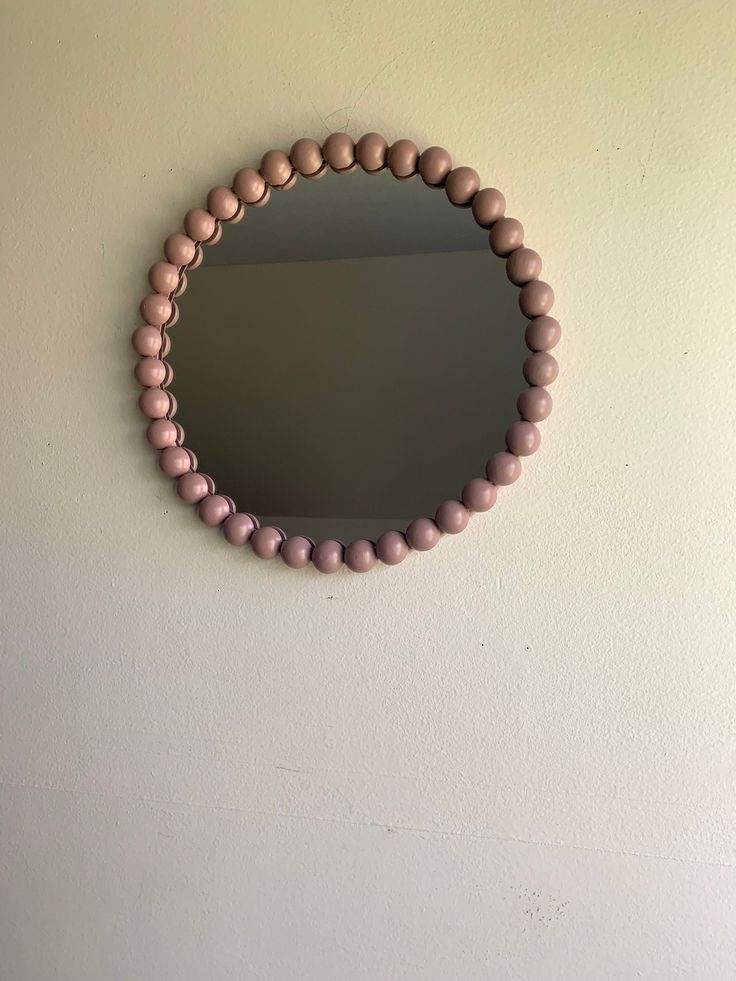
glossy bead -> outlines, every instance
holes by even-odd
[[[162,326],[167,322],[172,313],[173,309],[171,301],[164,296],[158,293],[153,293],[146,296],[141,302],[140,307],[140,311],[143,318],[148,324],[156,326]]]
[[[198,511],[199,517],[205,525],[212,526],[217,526],[221,525],[232,511],[231,502],[226,496],[217,494],[205,497],[199,504]]]
[[[147,430],[147,438],[149,443],[156,449],[163,449],[167,447],[173,446],[183,438],[183,432],[178,424],[166,418],[160,418],[151,422]]]
[[[541,422],[550,415],[553,405],[552,395],[543,388],[539,387],[530,387],[519,395],[517,402],[517,408],[522,418],[532,422]]]
[[[314,548],[312,554],[312,561],[315,567],[320,572],[324,574],[330,574],[339,570],[343,563],[344,551],[344,547],[342,543],[336,540],[329,539],[320,542]]]
[[[387,164],[394,177],[405,180],[415,175],[418,171],[419,151],[417,145],[410,140],[400,139],[390,147],[387,154]]]
[[[463,489],[462,496],[462,500],[466,507],[475,512],[484,512],[489,510],[496,503],[497,495],[497,490],[494,484],[487,480],[482,478],[474,478],[467,483]]]
[[[392,530],[384,533],[380,536],[376,545],[376,549],[377,555],[381,562],[390,566],[397,565],[405,559],[409,551],[409,547],[403,534],[398,531]]]
[[[376,549],[373,542],[363,539],[352,541],[345,550],[345,563],[351,571],[358,573],[366,572],[372,569],[375,565],[377,561]]]
[[[174,297],[178,297],[182,295],[186,290],[188,286],[188,279],[185,273],[181,272],[178,283],[173,293]]]
[[[439,541],[441,536],[441,532],[434,520],[426,517],[420,517],[411,522],[406,531],[406,538],[410,547],[418,551],[425,551],[434,547]]]
[[[198,245],[196,248],[194,257],[187,267],[189,270],[193,270],[197,269],[201,265],[203,261],[204,255],[202,247]]]
[[[223,525],[223,533],[226,541],[235,546],[241,546],[248,542],[258,525],[251,514],[238,512],[232,514],[227,517]]]
[[[506,204],[505,196],[498,190],[494,188],[483,188],[474,196],[471,207],[472,213],[476,223],[483,227],[488,228],[504,216]]]
[[[169,446],[162,450],[159,459],[159,465],[162,471],[169,477],[177,478],[195,468],[189,451],[183,447],[174,445],[175,446]]]
[[[511,453],[502,451],[495,454],[489,459],[486,468],[486,473],[489,480],[497,486],[506,486],[511,484],[517,480],[521,473],[521,463],[517,456]]]
[[[184,225],[186,231],[190,238],[197,242],[205,242],[212,238],[217,229],[217,222],[213,215],[203,208],[194,208],[189,210],[185,216]]]
[[[545,387],[553,383],[558,376],[559,366],[555,358],[547,352],[535,352],[525,360],[523,368],[524,377],[530,386]]]
[[[514,218],[505,217],[498,220],[491,228],[489,235],[489,243],[494,253],[499,256],[506,256],[523,245],[524,231],[521,222]]]
[[[339,173],[345,173],[351,171],[356,166],[355,155],[355,145],[351,137],[346,133],[333,133],[327,137],[322,148],[324,158],[332,170]]]
[[[179,316],[179,307],[175,301],[171,301],[171,314],[167,320],[165,324],[166,328],[172,327],[178,322]]]
[[[452,168],[452,159],[448,151],[441,147],[433,146],[422,152],[419,161],[419,172],[422,179],[427,186],[438,187],[443,186]]]
[[[519,306],[525,317],[534,318],[548,314],[554,304],[554,291],[550,285],[540,280],[535,280],[522,287],[519,296]]]
[[[296,569],[302,569],[309,565],[312,557],[313,545],[312,541],[306,537],[302,536],[294,536],[283,542],[280,552],[281,557],[285,564],[291,568]]]
[[[437,525],[441,531],[450,534],[456,534],[464,530],[467,526],[470,516],[469,510],[461,502],[454,500],[447,500],[440,505],[436,512],[435,519]]]
[[[170,411],[172,404],[169,393],[159,388],[147,388],[141,394],[138,401],[140,409],[144,415],[151,419],[157,419],[164,418]]]
[[[371,132],[360,137],[355,148],[355,155],[358,162],[365,172],[371,174],[377,174],[386,168],[388,145],[384,137],[377,133]]]
[[[178,478],[176,490],[178,495],[185,503],[193,504],[197,504],[210,494],[214,493],[214,484],[207,475],[195,472],[189,472]]]
[[[265,180],[255,168],[243,168],[234,175],[232,189],[239,199],[251,207],[260,206],[269,193]]]
[[[314,178],[320,176],[327,168],[322,153],[322,149],[318,142],[309,138],[303,138],[296,141],[291,148],[289,155],[292,164],[301,175],[307,178]]]
[[[447,177],[445,185],[445,192],[450,202],[457,207],[469,207],[480,187],[480,177],[472,167],[462,166],[452,170]]]
[[[164,333],[163,340],[163,345],[160,352],[160,356],[163,358],[167,357],[170,352],[171,346],[171,339],[168,333]]]
[[[168,374],[166,364],[160,359],[153,357],[147,357],[140,360],[135,367],[135,375],[139,384],[145,387],[156,387],[162,385]]]
[[[251,548],[256,556],[261,559],[273,559],[279,553],[284,539],[284,535],[280,529],[270,526],[266,526],[258,528],[254,531],[250,539]]]
[[[516,456],[529,456],[538,450],[541,440],[541,435],[535,424],[524,420],[513,423],[506,432],[506,443],[509,451]]]
[[[162,351],[162,335],[160,329],[151,325],[144,325],[137,328],[132,337],[132,346],[136,353],[143,357],[154,357]]]
[[[224,186],[216,186],[209,191],[207,199],[207,210],[213,217],[222,221],[226,221],[232,219],[236,214],[240,206],[240,202],[237,195],[229,188]]]
[[[288,155],[279,149],[273,149],[268,151],[263,155],[259,170],[266,183],[275,188],[280,188],[288,184],[292,177],[294,169]]]
[[[165,295],[167,295],[175,291],[179,285],[179,267],[169,262],[159,261],[151,266],[148,276],[148,280],[151,287],[155,292]]]
[[[557,345],[561,336],[561,328],[559,323],[555,318],[548,316],[541,316],[530,321],[525,332],[525,340],[528,348],[533,351],[548,351]]]
[[[506,260],[506,271],[509,280],[516,285],[522,286],[528,282],[535,279],[540,275],[542,268],[542,259],[535,250],[525,247],[521,247],[512,252]]]
[[[164,244],[164,253],[168,261],[179,268],[188,265],[194,257],[196,249],[196,244],[190,237],[180,232],[168,236]]]

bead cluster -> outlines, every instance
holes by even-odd
[[[558,364],[550,352],[560,340],[560,324],[549,315],[555,297],[551,286],[539,279],[543,263],[536,251],[525,246],[523,224],[505,214],[505,197],[495,188],[480,188],[479,173],[467,166],[453,167],[449,152],[434,146],[421,152],[411,140],[401,139],[391,145],[378,133],[366,133],[356,143],[347,133],[333,133],[321,144],[311,139],[299,139],[288,154],[274,148],[263,156],[259,169],[243,168],[234,175],[232,187],[218,186],[209,191],[206,208],[193,208],[184,217],[184,231],[171,234],[164,243],[164,260],[156,262],[149,271],[150,292],[139,305],[143,322],[133,334],[133,348],[140,357],[134,375],[143,389],[138,401],[141,412],[150,420],[147,439],[158,452],[161,470],[175,481],[180,499],[195,506],[204,525],[221,527],[226,541],[239,547],[248,543],[259,558],[270,559],[280,555],[287,566],[297,569],[312,564],[322,573],[334,573],[344,564],[354,572],[367,572],[379,561],[387,565],[398,565],[411,550],[426,551],[434,547],[443,535],[464,531],[473,512],[487,511],[496,503],[497,489],[514,483],[521,474],[521,458],[535,453],[542,439],[537,424],[549,416],[553,401],[546,388],[557,378]],[[493,454],[486,464],[485,477],[474,477],[463,488],[460,499],[442,502],[433,518],[420,517],[411,522],[405,532],[387,531],[376,542],[360,539],[347,544],[331,539],[315,543],[303,536],[287,537],[281,529],[262,525],[252,513],[238,512],[232,498],[217,492],[212,478],[199,472],[196,455],[184,446],[184,431],[175,420],[177,401],[169,389],[174,372],[166,360],[171,344],[168,330],[179,320],[176,299],[187,287],[186,271],[196,269],[203,260],[203,247],[218,243],[224,223],[241,221],[247,209],[265,206],[272,190],[289,190],[299,178],[318,179],[329,169],[343,175],[359,167],[371,175],[389,170],[397,180],[410,180],[418,174],[425,185],[444,190],[452,206],[469,209],[478,225],[489,230],[489,244],[494,254],[505,259],[508,279],[519,288],[519,307],[529,322],[524,336],[531,354],[522,365],[527,387],[516,401],[521,420],[512,423],[506,432],[506,450]]]

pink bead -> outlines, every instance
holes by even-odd
[[[167,322],[173,311],[172,304],[166,297],[158,293],[152,293],[145,297],[141,302],[140,307],[140,311],[143,318],[147,323],[156,326],[162,326]]]
[[[197,242],[206,242],[213,237],[218,228],[216,220],[209,212],[201,208],[193,208],[188,211],[184,220],[184,226],[188,236]]]
[[[238,207],[234,214],[229,219],[223,219],[223,222],[230,224],[237,224],[244,218],[245,214],[246,208],[242,201],[238,200]]]
[[[505,217],[498,220],[491,228],[489,235],[489,243],[494,253],[499,256],[506,256],[523,245],[524,231],[521,222],[514,218]]]
[[[339,173],[349,172],[356,167],[355,154],[355,145],[351,137],[346,133],[333,133],[327,137],[322,148],[324,158],[332,170]]]
[[[254,531],[251,537],[250,542],[253,552],[258,558],[265,559],[273,559],[280,551],[284,538],[284,534],[280,529],[270,526],[265,526],[259,528]]]
[[[345,551],[345,563],[351,571],[358,573],[366,572],[373,568],[377,561],[376,549],[372,542],[364,539],[360,539],[352,542],[348,545]]]
[[[496,503],[497,497],[497,490],[494,484],[487,480],[482,478],[474,478],[465,485],[462,494],[462,500],[466,507],[475,512],[484,512],[489,510]]]
[[[188,286],[188,279],[185,273],[183,271],[179,278],[178,284],[173,294],[176,298],[177,297],[181,296],[186,290]]]
[[[408,554],[409,548],[404,535],[400,532],[392,530],[382,534],[378,540],[376,547],[377,555],[381,562],[387,565],[393,566],[398,564],[404,560]]]
[[[471,208],[473,216],[477,224],[488,228],[504,216],[506,204],[505,196],[498,190],[494,188],[484,188],[479,191],[473,199]]]
[[[204,474],[193,472],[189,472],[178,478],[176,491],[179,497],[188,504],[197,504],[209,495],[214,493],[214,485],[210,478]]]
[[[168,261],[175,266],[180,267],[186,266],[191,262],[194,257],[196,249],[196,243],[188,236],[180,232],[170,235],[166,240],[164,246],[164,252]]]
[[[140,385],[147,387],[156,387],[162,385],[168,374],[166,363],[156,357],[147,357],[140,360],[135,367],[135,376]]]
[[[428,148],[421,154],[419,162],[419,174],[426,185],[434,187],[442,187],[452,169],[452,159],[448,151],[440,147],[434,146]]]
[[[516,285],[522,286],[528,282],[535,279],[540,275],[542,268],[542,259],[536,251],[526,247],[520,247],[510,254],[506,261],[506,269],[509,280]]]
[[[445,192],[450,202],[457,207],[469,207],[480,187],[480,177],[474,169],[466,166],[461,166],[452,170],[447,177],[445,185]]]
[[[387,155],[388,167],[395,178],[405,180],[415,175],[418,171],[419,151],[417,145],[410,140],[402,139],[395,142],[389,149]]]
[[[154,357],[160,353],[162,348],[162,337],[160,328],[149,325],[144,325],[137,328],[132,337],[132,345],[136,353],[143,357]]]
[[[550,415],[553,405],[552,397],[545,389],[538,387],[531,387],[520,394],[517,400],[517,408],[521,416],[525,419],[532,422],[541,422]]]
[[[183,439],[183,432],[180,426],[169,419],[163,418],[158,418],[151,422],[147,430],[147,438],[149,442],[154,448],[159,449],[175,445]]]
[[[179,271],[178,267],[169,262],[160,261],[153,264],[149,270],[148,279],[151,288],[156,292],[165,295],[172,293],[178,288],[179,282]]]
[[[533,423],[524,420],[513,423],[506,432],[506,442],[509,452],[517,456],[529,456],[538,450],[541,440],[541,434]]]
[[[321,176],[325,171],[327,166],[323,158],[321,146],[315,140],[308,138],[301,138],[294,143],[289,154],[291,162],[298,172],[305,177],[311,179]]]
[[[175,301],[171,301],[172,312],[170,316],[167,320],[165,324],[166,328],[172,327],[178,322],[179,316],[179,307]]]
[[[406,539],[410,547],[418,551],[424,551],[429,550],[436,546],[440,539],[441,533],[439,528],[433,519],[424,517],[420,517],[411,522],[406,531]]]
[[[447,500],[440,505],[436,512],[435,519],[437,525],[441,531],[450,534],[456,534],[464,530],[467,526],[470,516],[468,509],[461,502],[454,500]]]
[[[343,563],[344,553],[344,547],[341,542],[329,539],[320,542],[314,548],[312,555],[312,562],[319,572],[326,574],[330,574],[339,570]]]
[[[193,259],[187,267],[189,270],[193,270],[197,269],[201,265],[203,261],[204,255],[202,247],[198,245],[195,251],[195,255]]]
[[[561,328],[559,323],[555,318],[548,316],[541,316],[530,321],[525,332],[525,338],[528,348],[533,351],[548,351],[557,345],[561,336]]]
[[[177,478],[191,470],[196,468],[192,466],[192,458],[188,450],[183,447],[174,445],[175,446],[169,446],[162,450],[159,459],[159,465],[162,471],[168,476],[173,478]]]
[[[497,486],[506,486],[511,484],[517,480],[521,473],[521,464],[518,457],[508,452],[503,451],[493,455],[488,462],[486,468],[486,473],[489,480]]]
[[[223,533],[226,541],[235,546],[242,546],[249,541],[254,532],[258,528],[257,523],[253,516],[247,513],[236,512],[230,515],[226,519],[223,526]]]
[[[546,352],[536,352],[528,357],[524,363],[523,369],[524,377],[530,386],[545,387],[553,383],[558,376],[559,368],[557,361],[552,355]]]
[[[262,158],[260,166],[260,172],[266,182],[274,188],[281,188],[288,184],[294,173],[294,169],[288,155],[279,149],[273,149],[266,152]]]
[[[199,503],[198,512],[200,518],[205,525],[212,526],[217,526],[221,525],[232,511],[231,502],[228,498],[223,495],[212,495],[206,497]]]
[[[212,216],[223,221],[227,221],[233,218],[237,213],[240,206],[240,202],[237,195],[229,188],[224,186],[216,186],[209,191],[207,199],[207,209]]]
[[[535,318],[548,314],[554,304],[554,291],[550,285],[540,280],[535,280],[523,286],[519,295],[519,305],[522,312],[527,318]]]
[[[169,393],[159,388],[147,388],[141,394],[138,401],[139,407],[142,413],[150,419],[157,419],[164,418],[170,411],[172,404],[172,400]]]
[[[388,144],[384,137],[379,134],[371,132],[361,136],[356,145],[355,151],[356,159],[365,172],[371,174],[376,174],[385,169],[388,149]]]
[[[300,569],[304,568],[310,564],[314,545],[311,540],[303,536],[294,536],[286,540],[282,545],[280,553],[282,559],[287,566],[294,569]]]
[[[265,200],[270,192],[264,179],[258,171],[252,168],[243,168],[234,175],[233,182],[233,191],[241,201],[252,207],[260,206]]]

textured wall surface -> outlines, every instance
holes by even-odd
[[[9,2],[2,6],[2,363],[0,756],[0,976],[3,981],[391,981],[619,979],[728,981],[736,964],[734,424],[734,9],[721,2],[485,2],[201,3]],[[501,189],[544,260],[566,331],[554,412],[540,453],[492,514],[430,555],[365,577],[300,575],[229,550],[179,505],[141,441],[127,344],[148,266],[188,206],[270,146],[345,126],[444,144]]]

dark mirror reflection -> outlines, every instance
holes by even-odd
[[[221,243],[205,250],[205,263],[189,275],[189,287],[180,300],[181,318],[171,333],[178,415],[201,467],[238,506],[287,532],[315,538],[377,538],[385,529],[404,528],[415,517],[434,514],[439,502],[458,497],[468,479],[483,475],[486,458],[501,447],[521,387],[525,322],[517,306],[518,291],[506,279],[504,264],[489,250],[486,231],[477,226],[469,212],[450,206],[444,193],[427,188],[419,179],[407,182],[357,171],[349,175],[328,174],[318,181],[299,180],[293,190],[273,193],[267,207],[248,210],[242,223],[224,226]]]

